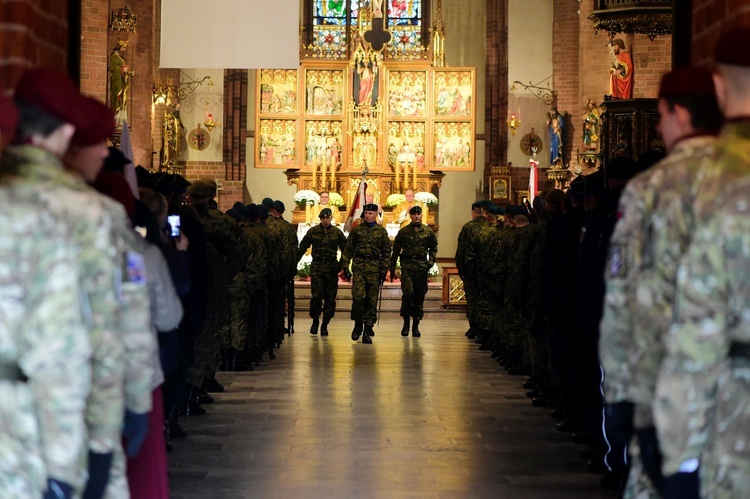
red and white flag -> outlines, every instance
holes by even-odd
[[[355,226],[359,224],[363,210],[363,207],[365,203],[365,194],[367,186],[367,183],[364,178],[361,181],[349,211],[344,227],[345,232],[350,232]]]
[[[529,195],[528,196],[529,202],[533,204],[534,199],[536,195],[538,187],[538,172],[537,168],[540,162],[532,158],[529,160],[530,164],[530,168],[529,187],[528,186]]]

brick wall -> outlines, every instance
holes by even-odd
[[[109,38],[109,0],[83,0],[81,7],[81,77],[80,84],[81,92],[85,94],[106,102],[107,86],[107,68],[109,54],[114,46],[110,47]]]
[[[713,51],[720,34],[727,30],[739,26],[750,26],[750,0],[692,0],[693,9],[692,34],[692,64],[711,68],[713,62]]]
[[[578,13],[579,3],[564,0],[555,0],[553,23],[555,34],[553,42],[553,65],[554,77],[553,88],[558,92],[557,103],[558,110],[562,113],[568,112],[569,118],[565,124],[563,143],[564,143],[564,156],[569,164],[574,164],[576,148],[580,146],[577,137],[581,135],[580,129],[582,104],[581,97],[580,81],[582,68],[578,49],[581,30]]]
[[[68,23],[68,10],[67,3],[56,0],[25,0],[21,1],[0,1],[0,91],[4,92],[13,89],[25,69],[36,66],[45,66],[54,68],[64,73],[67,71]]]
[[[235,202],[240,202],[245,203],[249,197],[246,193],[245,184],[243,180],[225,180],[226,170],[226,165],[222,162],[187,162],[186,169],[184,175],[187,180],[192,181],[204,178],[212,178],[221,184],[222,189],[219,194],[219,207],[223,212],[231,208]]]

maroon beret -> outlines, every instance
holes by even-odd
[[[131,189],[124,176],[120,173],[114,172],[101,171],[93,184],[94,188],[101,193],[121,203],[124,207],[129,217],[132,219],[135,212],[135,198]]]
[[[114,113],[105,105],[96,99],[85,97],[82,111],[88,121],[85,125],[77,127],[71,143],[81,147],[90,146],[104,141],[112,134],[115,128]]]
[[[693,67],[686,67],[676,69],[664,75],[662,79],[658,95],[659,98],[671,98],[689,95],[715,95],[715,90],[711,71],[703,68]]]
[[[0,93],[0,136],[4,137],[13,135],[15,131],[19,118],[18,110],[12,99]]]
[[[748,46],[750,46],[750,27],[738,27],[724,33],[720,38],[715,48],[715,61],[718,63],[743,66],[750,66],[750,52],[748,52]]]
[[[50,68],[35,68],[25,71],[22,75],[16,87],[14,98],[27,104],[34,106],[66,123],[72,124],[77,127],[86,126],[86,116],[82,109],[84,105],[84,98],[70,79],[64,74]]]

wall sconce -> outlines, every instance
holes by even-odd
[[[518,104],[516,93],[516,89],[515,84],[510,88],[510,96],[509,100],[507,124],[511,131],[511,134],[514,135],[516,130],[521,124],[521,119],[520,108]],[[516,112],[511,111],[514,108],[516,108]]]

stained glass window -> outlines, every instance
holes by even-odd
[[[346,58],[348,44],[351,38],[352,28],[356,26],[361,6],[371,5],[374,0],[313,0],[312,25],[313,31],[312,42],[317,52],[321,52],[337,58]],[[408,51],[422,44],[422,0],[381,0],[383,5],[387,5],[388,19],[388,28],[393,35],[390,50],[396,53]]]

